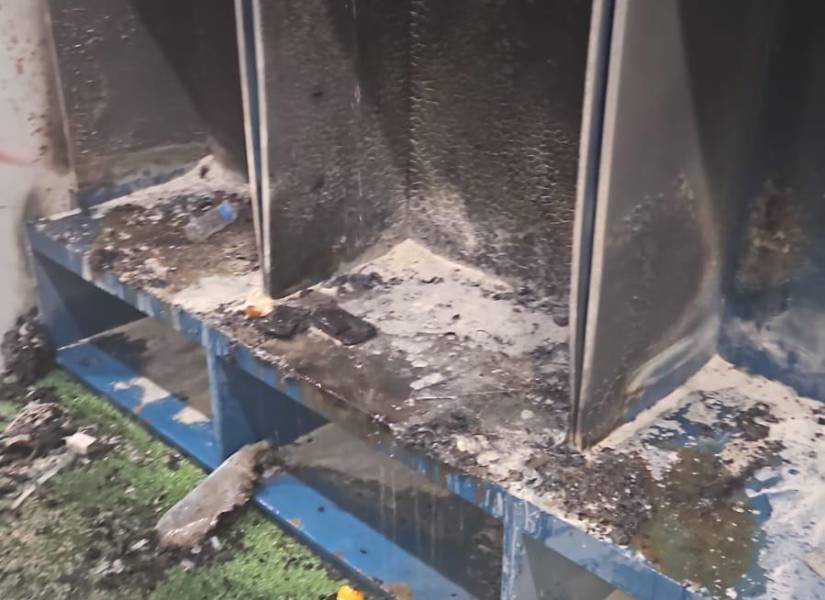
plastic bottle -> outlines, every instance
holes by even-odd
[[[237,209],[233,203],[225,199],[222,203],[199,216],[193,218],[185,225],[184,230],[185,235],[190,242],[201,242],[207,239],[219,231],[225,228],[236,220],[238,213]]]

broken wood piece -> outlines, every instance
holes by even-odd
[[[88,434],[81,432],[77,432],[69,436],[64,438],[67,449],[76,455],[81,456],[87,456],[94,450],[97,445],[97,438]]]
[[[263,441],[243,447],[225,461],[187,495],[162,516],[155,528],[158,532],[160,545],[165,548],[171,547],[185,549],[190,549],[202,543],[217,524],[221,516],[245,504],[249,499],[259,476],[256,467],[271,447],[269,442]]]
[[[16,510],[24,503],[26,499],[34,493],[37,487],[34,484],[27,486],[24,490],[11,505],[11,510]]]
[[[56,475],[66,467],[74,462],[75,455],[70,453],[65,453],[55,456],[51,456],[44,459],[41,473],[36,480],[36,485],[40,486],[44,484],[50,479]]]
[[[62,453],[62,454],[46,457],[39,460],[40,465],[36,465],[32,468],[40,472],[34,482],[26,487],[10,506],[11,510],[16,510],[21,507],[26,500],[41,486],[57,474],[64,468],[73,462],[75,456],[70,453]]]

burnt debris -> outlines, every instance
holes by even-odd
[[[309,325],[310,310],[304,308],[287,305],[278,305],[273,310],[271,314],[261,320],[259,327],[265,335],[281,339],[291,339],[294,335],[306,331]]]
[[[320,330],[336,339],[346,346],[356,345],[372,339],[377,333],[376,328],[368,322],[348,312],[334,304],[316,308],[311,317],[311,324]]]
[[[90,269],[95,273],[111,271],[123,282],[137,287],[168,288],[173,290],[190,283],[194,272],[205,263],[215,262],[231,264],[235,269],[243,265],[247,271],[257,269],[257,253],[251,227],[252,217],[249,199],[232,193],[205,194],[178,194],[165,201],[146,206],[130,203],[109,208],[100,219],[101,234],[96,238],[88,255]],[[214,235],[221,238],[222,253],[204,252],[203,245],[188,240],[183,229],[191,219],[199,217],[224,201],[229,201],[237,208],[238,216],[234,223]]]
[[[36,307],[18,318],[12,328],[4,334],[1,347],[5,368],[5,373],[20,385],[27,386],[44,376],[53,368],[55,355],[54,347],[39,319]]]
[[[265,337],[280,339],[290,339],[299,334],[305,332],[311,325],[339,341],[346,346],[356,345],[368,341],[377,335],[377,328],[367,321],[352,314],[332,302],[313,309],[286,304],[276,305],[269,315],[251,320],[254,328]]]

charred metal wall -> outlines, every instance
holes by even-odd
[[[268,197],[271,290],[277,295],[331,274],[339,266],[400,237],[417,237],[438,251],[506,276],[529,280],[538,290],[563,294],[569,288],[572,229],[579,134],[591,0],[537,2],[510,0],[440,2],[435,0],[370,1],[298,0],[278,3],[259,2],[265,114],[265,193]]]
[[[759,94],[761,110],[756,139],[748,156],[749,161],[732,240],[734,258],[726,286],[727,309],[721,344],[722,355],[756,372],[788,383],[804,394],[825,400],[825,168],[825,12],[823,3],[781,2],[774,23],[770,67]]]
[[[83,190],[117,185],[136,179],[163,175],[189,164],[211,151],[217,152],[226,163],[241,170],[244,162],[243,119],[233,3],[229,0],[82,0],[74,1],[50,0],[50,14],[72,159],[83,199]]]
[[[504,275],[526,279],[544,291],[566,293],[569,288],[575,191],[591,4],[589,0],[532,2],[528,0],[454,1],[413,1],[412,26],[411,136],[413,143],[410,177],[410,228],[416,236],[455,257]]]
[[[359,2],[358,7],[350,0],[287,0],[258,3],[260,39],[263,49],[261,85],[265,94],[262,106],[265,235],[269,241],[271,290],[274,296],[332,273],[341,262],[350,261],[378,242],[389,228],[398,226],[403,217],[409,141],[407,14],[405,2]]]
[[[788,383],[803,394],[825,399],[825,141],[825,7],[819,3],[769,1],[724,3],[636,0],[617,3],[607,95],[603,153],[596,210],[593,263],[587,310],[581,391],[574,420],[576,439],[581,446],[591,445],[678,386],[716,351],[742,368]]]
[[[749,149],[753,143],[759,107],[758,96],[766,68],[774,3],[751,3],[744,0],[723,3],[670,0],[635,0],[617,3],[610,60],[589,296],[587,308],[581,390],[572,424],[578,445],[589,446],[679,385],[716,351],[723,306],[723,283],[733,261],[731,240],[738,216]]]

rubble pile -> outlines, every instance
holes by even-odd
[[[54,348],[44,328],[38,318],[38,309],[34,308],[17,319],[15,325],[3,335],[2,343],[0,349],[5,367],[5,378],[7,382],[12,382],[22,386],[28,386],[47,374],[53,368],[55,352]]]

